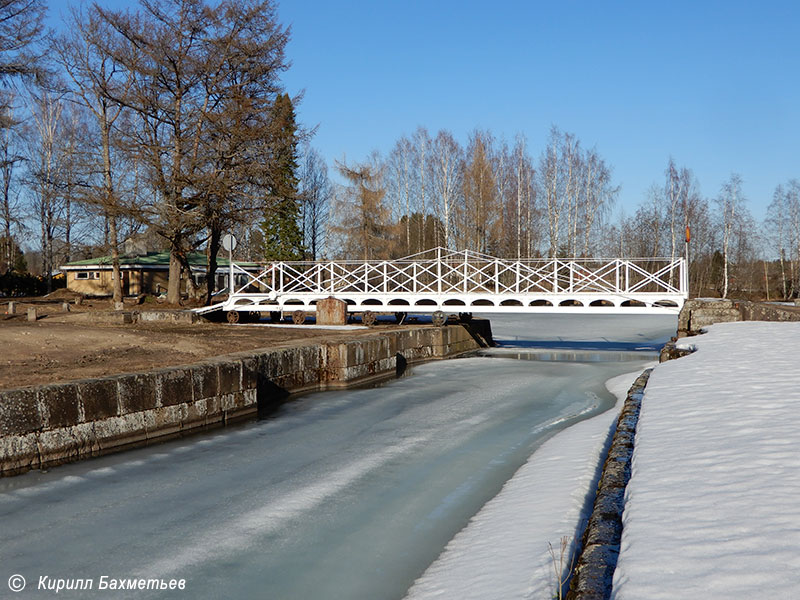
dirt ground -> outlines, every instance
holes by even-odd
[[[278,347],[325,340],[349,339],[391,327],[387,325],[374,328],[342,331],[289,326],[278,328],[203,322],[189,325],[176,325],[160,323],[112,324],[100,323],[110,316],[111,305],[109,300],[85,300],[78,306],[66,296],[46,299],[20,299],[16,306],[16,315],[8,315],[5,298],[0,304],[0,390],[144,370],[196,362],[200,359],[252,349]],[[39,318],[34,323],[27,320],[28,307],[36,307]],[[126,309],[165,308],[125,306]],[[69,311],[65,313],[63,303],[69,301]]]

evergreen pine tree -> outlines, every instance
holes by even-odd
[[[303,239],[300,224],[300,203],[298,191],[298,141],[294,107],[288,94],[279,94],[276,98],[272,111],[272,127],[270,143],[271,153],[271,164],[267,167],[269,171],[269,183],[268,187],[269,207],[261,224],[263,235],[263,256],[265,260],[301,260],[303,256]]]

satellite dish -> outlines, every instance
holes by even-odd
[[[232,252],[236,248],[237,242],[236,238],[231,234],[225,234],[222,238],[222,246],[226,251]]]

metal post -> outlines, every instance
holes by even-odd
[[[630,287],[630,273],[629,269],[630,265],[630,261],[628,259],[625,263],[625,292],[629,292],[628,291]]]
[[[465,250],[464,254],[464,258],[463,279],[463,293],[467,293],[467,253]]]
[[[558,262],[556,258],[553,258],[553,293],[556,294],[558,293]]]
[[[440,294],[442,293],[441,270],[441,247],[437,247],[437,293]]]
[[[681,291],[688,299],[689,293],[689,278],[690,256],[689,250],[688,227],[687,229],[687,235],[685,239],[685,263],[683,266],[683,270],[685,271],[684,280],[684,285]]]
[[[229,251],[229,283],[230,295],[234,294],[234,273],[232,255],[232,245],[230,243],[228,253]]]
[[[573,293],[574,287],[574,269],[575,265],[574,261],[568,263],[569,271],[569,293]]]

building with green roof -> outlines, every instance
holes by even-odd
[[[152,252],[144,254],[124,255],[119,257],[123,295],[158,294],[167,290],[170,256],[170,252]],[[66,263],[59,268],[66,276],[67,289],[86,295],[104,296],[112,294],[113,288],[112,256],[105,256]],[[188,253],[187,259],[191,269],[191,274],[197,286],[205,284],[207,269],[207,257],[203,252]],[[218,256],[217,285],[218,290],[228,287],[229,265],[228,257]],[[257,263],[236,261],[236,265],[249,272],[256,274],[263,268]],[[246,275],[238,274],[236,285],[246,284]]]

